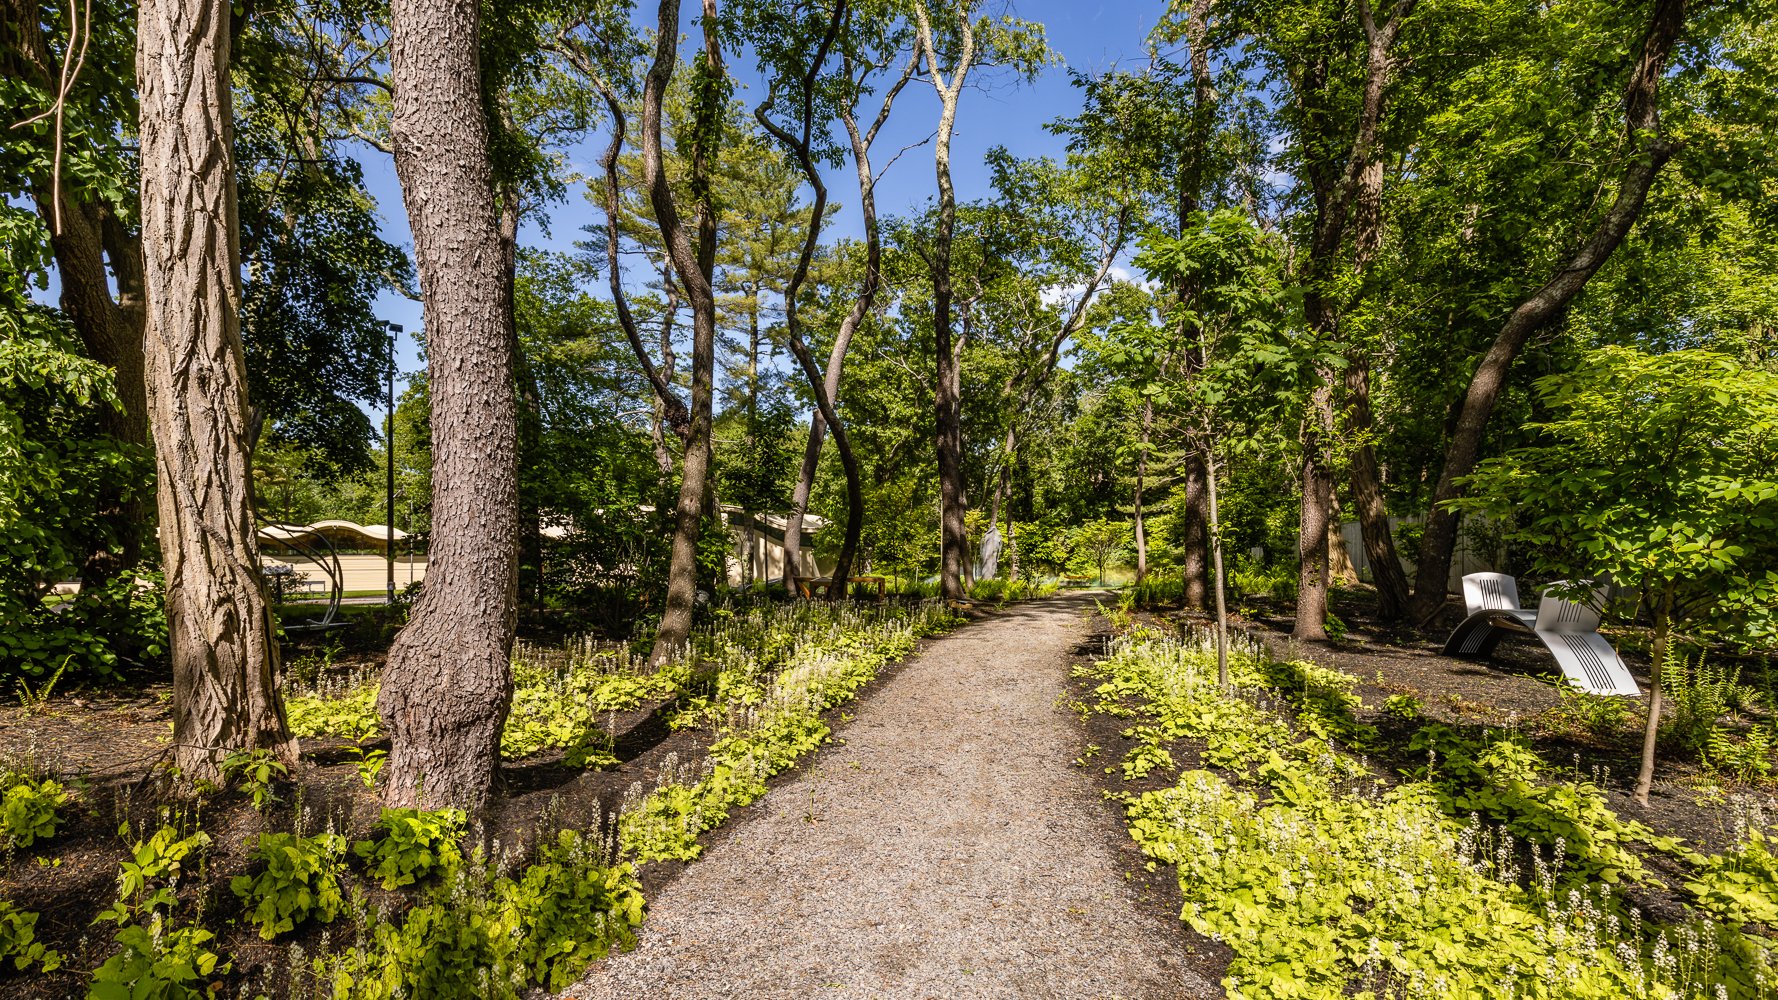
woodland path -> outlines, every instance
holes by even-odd
[[[1089,598],[1073,595],[1023,603],[936,641],[856,706],[856,716],[802,773],[735,818],[733,830],[652,899],[637,949],[599,964],[566,995],[591,1000],[630,998],[1168,998],[1221,996],[1223,992],[1183,964],[1178,926],[1138,904],[1124,874],[1132,855],[1119,859],[1108,816],[1088,776],[1069,762],[1079,753],[1079,732],[1060,704],[1072,655],[1088,635]]]

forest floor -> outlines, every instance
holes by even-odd
[[[1146,997],[1217,996],[1229,953],[1178,920],[1182,896],[1169,867],[1153,873],[1125,830],[1121,807],[1103,796],[1146,789],[1073,762],[1119,745],[1125,721],[1096,716],[1083,728],[1065,706],[1085,693],[1068,669],[1103,650],[1092,609],[1110,594],[1076,594],[1009,605],[945,637],[922,641],[919,654],[885,669],[854,704],[828,712],[836,740],[708,836],[702,860],[648,864],[642,874],[650,911],[637,950],[600,964],[571,994],[589,999],[624,996]],[[1309,644],[1290,641],[1290,603],[1249,597],[1233,604],[1237,622],[1283,657],[1304,658],[1358,677],[1363,719],[1383,734],[1372,763],[1385,775],[1415,763],[1402,748],[1416,724],[1381,709],[1391,695],[1414,698],[1423,720],[1518,731],[1551,767],[1599,782],[1617,814],[1718,852],[1734,841],[1735,795],[1778,813],[1770,782],[1736,784],[1681,756],[1663,754],[1650,808],[1631,800],[1641,724],[1633,710],[1607,727],[1576,717],[1541,646],[1505,642],[1490,662],[1455,661],[1438,653],[1455,613],[1421,630],[1380,625],[1368,587],[1337,591],[1333,608],[1350,626],[1343,641]],[[43,915],[38,935],[69,958],[65,972],[19,978],[0,975],[0,998],[82,996],[87,972],[113,950],[108,933],[87,923],[114,896],[117,867],[129,851],[117,828],[127,819],[139,837],[167,818],[157,773],[169,736],[168,685],[60,691],[40,705],[0,706],[0,763],[24,761],[71,784],[80,805],[50,845],[0,859],[0,898]],[[242,923],[227,878],[249,870],[253,834],[291,827],[297,807],[316,825],[363,837],[380,812],[376,794],[361,785],[351,743],[307,738],[295,788],[262,816],[237,794],[209,802],[202,819],[216,843],[197,892],[215,901],[220,951],[233,960],[239,977],[265,982],[279,996],[290,943],[321,947],[327,930],[313,925],[270,945]],[[559,750],[505,764],[505,792],[477,836],[523,852],[544,828],[603,829],[629,787],[700,759],[712,734],[666,728],[669,703],[653,702],[611,718],[618,765],[606,771],[567,767]],[[321,658],[342,676],[375,671],[382,651],[368,646]],[[1173,608],[1144,615],[1176,625],[1203,624],[1203,616]],[[1645,684],[1647,662],[1625,634],[1625,660]],[[1770,724],[1767,709],[1742,724]]]
[[[1220,996],[1217,947],[1183,928],[1174,900],[1139,877],[1144,861],[1086,772],[1067,763],[1080,752],[1083,733],[1064,708],[1070,664],[1094,651],[1090,594],[1025,602],[935,642],[856,707],[856,715],[814,762],[715,835],[706,855],[652,897],[637,949],[601,963],[568,995],[587,1000],[626,997],[933,997],[1079,998]]]
[[[1565,684],[1553,659],[1536,640],[1504,640],[1487,661],[1463,660],[1442,655],[1443,643],[1462,618],[1461,604],[1454,602],[1425,627],[1379,622],[1374,589],[1363,585],[1335,590],[1330,605],[1350,629],[1339,641],[1302,642],[1292,638],[1294,603],[1249,596],[1231,603],[1231,624],[1261,639],[1275,658],[1307,660],[1360,678],[1355,691],[1366,704],[1360,718],[1384,731],[1386,745],[1392,729],[1404,735],[1418,726],[1382,710],[1391,695],[1413,697],[1424,720],[1513,731],[1521,735],[1549,766],[1599,784],[1614,812],[1713,851],[1725,850],[1735,841],[1735,813],[1729,794],[1751,795],[1777,816],[1773,781],[1741,782],[1707,771],[1696,758],[1663,750],[1657,759],[1656,778],[1647,809],[1631,797],[1640,764],[1644,699],[1626,700],[1621,717],[1584,718],[1614,699],[1564,696]],[[1646,692],[1649,664],[1638,633],[1627,629],[1608,636]],[[1175,608],[1157,610],[1156,617],[1175,625],[1209,626],[1211,617]],[[1741,682],[1755,687],[1768,686],[1761,661],[1739,663]],[[1742,727],[1772,723],[1770,704],[1755,707],[1742,721]],[[1416,763],[1405,759],[1389,761],[1398,767]]]

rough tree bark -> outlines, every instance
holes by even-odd
[[[1512,312],[1479,364],[1466,389],[1456,426],[1434,493],[1418,555],[1411,613],[1417,620],[1428,621],[1442,611],[1458,527],[1458,515],[1444,506],[1464,493],[1458,480],[1474,471],[1488,419],[1506,383],[1513,362],[1531,334],[1555,317],[1582,289],[1619,246],[1639,216],[1649,191],[1676,147],[1662,133],[1659,112],[1659,81],[1683,28],[1686,13],[1684,0],[1656,0],[1642,47],[1627,84],[1624,98],[1626,134],[1639,151],[1628,158],[1614,203],[1573,257],[1547,282]]]
[[[121,222],[117,208],[95,191],[64,179],[57,202],[57,185],[49,169],[27,176],[32,202],[49,231],[60,287],[60,305],[90,358],[115,370],[120,409],[105,408],[98,415],[101,433],[129,445],[147,448],[149,419],[144,364],[143,260],[140,237]],[[95,539],[80,571],[84,586],[97,587],[140,560],[150,513],[144,491],[119,489],[98,498],[102,537]],[[50,49],[42,31],[41,6],[21,0],[0,0],[0,73],[54,92],[59,83],[60,68],[52,68]],[[53,132],[24,129],[13,134],[37,142],[46,162],[54,163]]]
[[[225,0],[145,0],[137,6],[141,197],[147,331],[144,362],[156,450],[169,631],[174,673],[174,761],[184,782],[219,781],[221,759],[229,750],[266,749],[291,766],[297,757],[277,689],[279,656],[271,610],[263,584],[249,493],[244,356],[239,323],[239,231],[234,179],[232,107],[229,86],[231,8]]]
[[[953,329],[953,291],[950,268],[957,207],[950,168],[950,151],[958,102],[976,53],[973,27],[967,15],[958,18],[961,48],[948,83],[944,80],[925,2],[913,5],[921,48],[932,84],[942,106],[936,135],[935,166],[939,195],[939,217],[931,268],[937,376],[935,393],[937,470],[940,483],[941,519],[940,595],[947,600],[963,600],[967,595],[963,576],[968,547],[965,519],[967,503],[963,478],[960,345]]]
[[[845,355],[854,336],[873,307],[881,281],[881,242],[874,193],[877,180],[868,153],[889,115],[896,97],[913,76],[921,57],[916,53],[884,96],[876,116],[869,128],[861,132],[852,106],[842,106],[840,115],[847,132],[860,191],[860,206],[865,238],[865,266],[859,291],[839,329],[829,355],[823,387],[829,399],[838,399]],[[798,565],[804,523],[826,432],[826,422],[818,409],[811,419],[811,425],[787,523],[784,542],[784,584],[794,593],[800,569]],[[850,536],[853,516],[862,521],[862,503],[854,514],[848,484],[848,532]]]
[[[515,627],[517,572],[516,408],[508,323],[511,310],[481,95],[478,54],[479,9],[475,0],[395,0],[391,8],[391,71],[395,86],[391,127],[395,161],[414,239],[428,344],[433,446],[433,540],[425,593],[391,649],[377,704],[392,739],[385,801],[392,807],[481,807],[497,779],[500,737],[512,693],[509,655]]]

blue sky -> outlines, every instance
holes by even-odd
[[[1035,84],[1021,84],[1000,73],[973,74],[960,103],[953,143],[953,172],[959,200],[987,196],[990,185],[982,157],[992,147],[1002,144],[1018,156],[1061,155],[1063,142],[1043,129],[1047,122],[1079,112],[1079,93],[1069,82],[1069,70],[1099,73],[1118,65],[1133,66],[1146,62],[1145,38],[1166,4],[1133,0],[1024,0],[1016,5],[1017,16],[1045,24],[1048,41],[1067,63],[1048,70]],[[898,149],[929,137],[937,123],[938,102],[930,84],[923,78],[911,82],[901,95],[872,153],[879,170]],[[884,217],[919,209],[936,191],[931,144],[904,153],[878,185],[878,211]],[[524,245],[566,249],[588,223],[602,223],[603,215],[576,190],[564,202],[549,206],[549,235],[532,220],[520,235]],[[367,186],[380,205],[386,238],[407,248],[411,243],[395,171],[389,158],[374,154],[363,161]],[[828,232],[835,237],[859,234],[856,187],[849,163],[828,175],[828,187],[842,208]],[[420,303],[387,293],[378,302],[379,315],[411,332],[421,329]],[[580,173],[595,174],[604,136],[571,151],[572,166]],[[404,373],[421,367],[414,341],[405,335],[397,352]],[[744,57],[736,57],[731,67],[746,88],[753,74]],[[739,95],[744,102],[759,89],[753,86]],[[693,28],[689,10],[681,30]]]

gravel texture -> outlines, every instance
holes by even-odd
[[[1069,762],[1076,753],[1070,719],[1060,705],[1071,654],[1086,637],[1089,599],[1073,596],[1023,603],[936,642],[857,706],[857,716],[809,768],[736,818],[732,832],[652,899],[637,949],[599,964],[566,995],[579,998],[1150,998],[1214,997],[1223,992],[1184,965],[1177,928],[1137,904],[1105,827],[1108,819],[1088,778]]]

